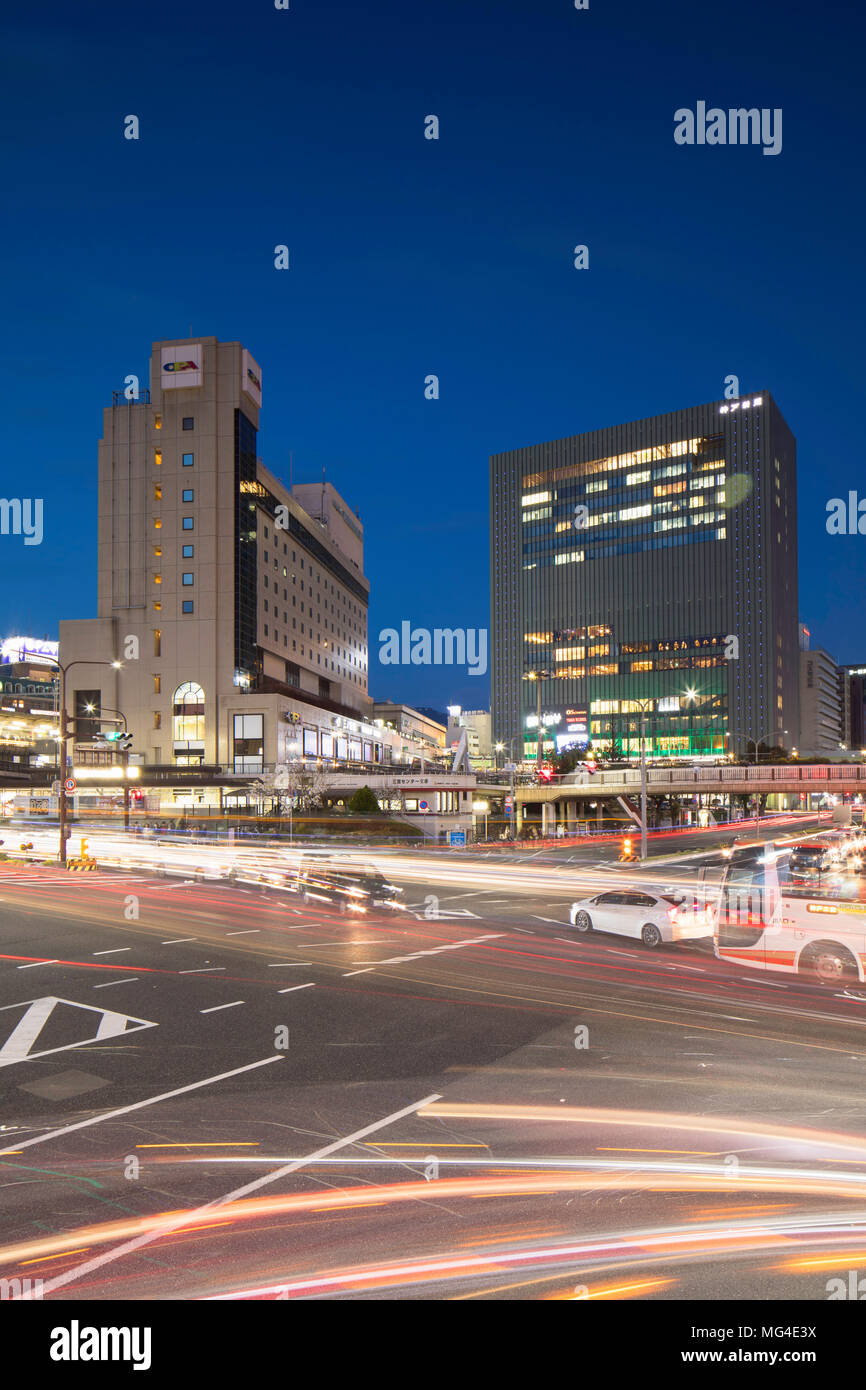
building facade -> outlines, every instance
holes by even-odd
[[[467,751],[472,762],[484,763],[492,761],[493,753],[491,735],[491,711],[479,710],[465,710],[458,706],[450,706],[448,710],[447,747],[450,752],[456,749],[465,729],[467,737]]]
[[[846,734],[848,720],[847,695],[842,671],[831,656],[822,648],[812,648],[808,643],[800,649],[800,718],[798,750],[804,756],[827,754],[837,756],[849,746]]]
[[[77,714],[76,743],[84,744],[113,709],[125,715],[139,761],[160,767],[217,767],[235,774],[252,774],[296,758],[372,765],[391,762],[400,739],[375,724],[368,689],[367,617],[370,587],[363,571],[363,527],[358,516],[329,483],[286,486],[257,456],[263,373],[242,344],[206,338],[154,342],[150,362],[150,389],[130,399],[120,390],[106,409],[99,451],[98,609],[96,618],[60,623],[61,660],[82,663],[71,673],[66,708]]]
[[[695,759],[745,751],[750,740],[785,741],[776,731],[799,725],[796,440],[768,391],[702,405],[497,455],[491,459],[492,711],[494,741],[513,742],[525,758],[537,757],[539,716],[545,753],[590,740],[626,757],[638,754],[643,717],[650,757]]]
[[[407,757],[411,750],[421,749],[424,756],[431,758],[441,757],[445,749],[446,731],[445,726],[415,708],[390,701],[376,701],[373,707],[373,719],[377,727],[393,730],[400,735]]]

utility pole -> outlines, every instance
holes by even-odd
[[[67,807],[66,788],[68,737],[69,733],[66,706],[66,670],[60,667],[60,775],[59,798],[59,860],[61,867],[65,868],[67,860]]]
[[[646,711],[641,709],[641,860],[646,859]]]

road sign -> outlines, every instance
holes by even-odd
[[[131,748],[133,741],[133,736],[129,734],[122,734],[116,741],[116,745],[120,750],[125,751]]]
[[[77,785],[76,779],[70,777],[70,778],[65,779],[64,785],[67,792],[75,792]]]
[[[453,847],[465,847],[466,843],[466,834],[465,830],[453,830],[448,832],[449,845]]]
[[[420,811],[429,811],[429,802],[426,800],[419,800],[418,806]]]

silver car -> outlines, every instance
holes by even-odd
[[[578,932],[586,934],[593,931],[609,932],[641,940],[648,948],[655,948],[664,943],[671,943],[711,936],[713,931],[712,913],[709,906],[686,893],[653,893],[632,889],[606,892],[574,902],[570,910],[570,922]]]

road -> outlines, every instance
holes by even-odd
[[[404,889],[404,910],[354,919],[267,886],[112,869],[74,877],[49,866],[0,865],[0,1065],[4,1226],[0,1278],[42,1280],[40,1294],[51,1299],[373,1298],[442,1299],[737,1299],[826,1298],[828,1281],[847,1272],[863,1247],[865,999],[718,963],[708,942],[653,951],[619,937],[577,937],[567,920],[571,898],[615,883],[692,883],[688,862],[633,870],[598,861],[567,865],[426,860],[392,856],[389,872]]]

